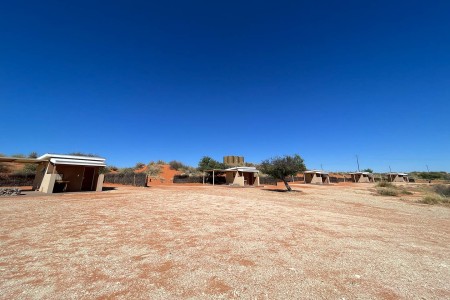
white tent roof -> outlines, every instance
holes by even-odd
[[[324,174],[328,175],[330,173],[320,170],[311,170],[303,172],[307,174],[313,173],[318,174]]]
[[[254,167],[233,167],[231,168],[225,169],[225,171],[233,171],[246,172],[257,173],[260,171],[258,170]]]
[[[49,154],[45,154],[38,158],[38,160],[49,161],[54,164],[65,165],[69,165],[92,166],[97,166],[102,167],[106,166],[105,159],[100,157],[95,157],[81,156],[71,155]]]

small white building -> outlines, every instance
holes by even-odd
[[[351,175],[351,180],[356,183],[373,183],[374,181],[374,176],[372,173],[366,172],[356,172],[352,173],[348,173]]]
[[[387,178],[388,182],[409,182],[408,174],[407,173],[391,172],[385,174]]]
[[[260,186],[259,175],[259,171],[254,167],[231,167],[233,168],[223,169],[206,170],[205,173],[210,173],[213,178],[213,186],[215,183],[215,175],[220,174],[225,174],[225,180],[226,184],[230,185],[247,186]]]
[[[328,184],[330,183],[330,179],[329,174],[330,173],[319,170],[312,170],[308,171],[305,171],[304,174],[304,182],[307,183],[324,184]]]

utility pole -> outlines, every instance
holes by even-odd
[[[323,172],[323,167],[321,163],[321,169]]]
[[[358,168],[358,172],[360,172],[359,159],[358,155],[356,155],[357,164]]]
[[[427,164],[426,167],[429,174],[429,168]]]

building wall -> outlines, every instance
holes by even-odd
[[[305,183],[318,184],[325,184],[323,183],[329,184],[330,182],[330,180],[329,175],[324,175],[313,173],[304,173]]]
[[[46,162],[45,163],[41,163],[37,166],[35,178],[33,182],[33,186],[32,189],[35,190],[39,190],[43,179],[44,177],[47,166],[50,163]]]

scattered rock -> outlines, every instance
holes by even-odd
[[[17,196],[21,194],[21,190],[17,188],[0,188],[0,196]]]

